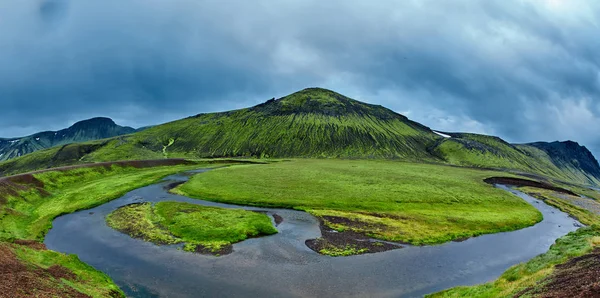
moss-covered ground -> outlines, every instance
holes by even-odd
[[[13,287],[19,287],[9,293],[5,292],[3,297],[67,297],[76,296],[80,297],[84,294],[93,297],[124,297],[123,293],[108,276],[79,260],[76,255],[67,255],[49,250],[32,248],[28,246],[0,242],[0,246],[10,250],[2,252],[17,256],[15,260],[22,265],[21,270],[14,268],[6,268],[6,272],[2,269],[2,275],[5,279],[12,275],[15,283]],[[2,264],[6,265],[4,257]]]
[[[75,211],[95,207],[118,197],[131,190],[154,183],[167,175],[198,167],[198,165],[185,165],[181,166],[160,167],[145,169],[139,169],[115,166],[108,167],[80,168],[67,171],[53,171],[36,174],[20,185],[24,189],[18,190],[19,186],[15,187],[16,195],[6,195],[6,203],[0,207],[0,240],[21,239],[27,239],[42,240],[44,235],[51,227],[52,220],[59,215],[71,213]]]
[[[301,159],[292,161],[258,165],[241,165],[213,170],[194,177],[187,183],[175,188],[175,192],[202,199],[248,205],[293,208],[307,211],[321,218],[326,225],[338,231],[350,231],[381,239],[419,244],[432,244],[487,233],[512,230],[531,225],[541,220],[541,215],[535,208],[518,198],[484,183],[483,178],[498,176],[498,172],[445,166],[388,161],[356,160]],[[51,277],[48,281],[49,285],[61,290],[71,290],[97,297],[122,294],[107,276],[82,263],[75,257],[18,244],[23,239],[41,242],[56,216],[93,207],[114,199],[131,190],[153,183],[170,174],[211,164],[163,167],[137,168],[122,166],[109,166],[52,171],[21,176],[17,179],[0,178],[0,246],[16,256],[20,263],[27,265],[24,272],[53,273],[60,278]],[[597,226],[582,229],[559,240],[547,254],[512,268],[496,282],[469,288],[456,288],[436,295],[455,297],[486,297],[509,296],[524,287],[531,286],[552,274],[554,265],[590,251],[599,241],[600,234]],[[150,236],[166,243],[178,238],[196,247],[218,237],[232,243],[254,235],[244,231],[245,223],[235,233],[228,230],[237,215],[219,214],[220,210],[203,211],[182,212],[181,206],[159,205],[139,211],[141,230],[156,222],[169,228]],[[559,196],[546,199],[590,225],[596,223],[597,218],[562,201]],[[332,247],[329,254],[355,254],[351,247]],[[204,230],[222,234],[203,234],[202,229],[193,225],[204,220],[214,226]],[[217,226],[226,222],[228,226],[221,230]],[[206,250],[213,250],[218,246],[209,244]],[[344,217],[345,221],[326,220]],[[264,234],[270,233],[265,226]]]
[[[28,280],[41,288],[27,294],[16,289],[15,295],[60,296],[81,293],[95,297],[124,296],[108,276],[83,263],[75,256],[71,256],[43,249],[33,249],[28,245],[19,245],[24,242],[40,246],[45,234],[51,227],[53,219],[60,215],[94,207],[119,197],[129,191],[155,182],[168,175],[195,168],[214,166],[207,164],[184,164],[179,165],[139,168],[118,165],[89,167],[51,171],[5,178],[0,178],[0,244],[7,254],[16,255],[18,261],[7,259],[8,264],[13,264],[18,270],[5,266],[7,271],[1,273],[12,277],[16,281]],[[71,278],[55,278],[47,274],[55,272]]]
[[[517,197],[483,182],[483,178],[498,175],[497,172],[433,165],[384,161],[332,160],[298,160],[262,165],[237,166],[215,170],[195,176],[188,182],[176,188],[174,192],[201,199],[237,204],[258,206],[292,208],[306,211],[322,219],[327,226],[339,231],[349,230],[380,239],[418,244],[433,244],[488,233],[514,230],[535,224],[542,219],[541,213],[531,205]],[[333,222],[327,218],[340,218],[349,219],[342,222]]]
[[[600,247],[600,216],[584,208],[574,205],[565,199],[565,195],[548,190],[529,187],[519,187],[520,190],[538,198],[578,219],[582,223],[588,226],[571,233],[557,240],[546,253],[538,256],[527,262],[512,267],[504,273],[495,281],[479,285],[467,287],[457,287],[429,295],[429,298],[450,297],[545,297],[544,293],[555,290],[558,284],[558,288],[568,286],[576,289],[569,289],[568,294],[561,295],[580,295],[586,291],[595,291],[589,287],[595,287],[592,282],[581,280],[568,280],[563,277],[559,277],[561,272],[556,265],[564,266],[579,257],[590,255],[595,248]],[[597,272],[599,268],[595,265],[589,264],[591,268],[585,268],[591,272]],[[549,283],[553,285],[554,289],[545,288]]]
[[[277,229],[273,226],[269,217],[261,213],[243,210],[201,206],[192,203],[168,202],[157,202],[153,207],[151,203],[144,203],[125,206],[114,211],[106,217],[108,225],[133,237],[143,239],[158,244],[166,244],[185,243],[184,250],[189,251],[208,252],[214,254],[221,254],[230,250],[231,244],[253,237],[278,233]]]
[[[527,288],[542,286],[542,282],[552,274],[555,269],[555,265],[564,263],[570,259],[589,253],[600,244],[600,227],[596,226],[582,228],[563,237],[558,239],[551,247],[548,252],[538,256],[527,262],[512,267],[501,275],[496,281],[491,282],[480,285],[468,287],[458,287],[426,296],[430,298],[451,297],[482,297],[480,298],[512,297]]]

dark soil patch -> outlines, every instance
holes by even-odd
[[[112,289],[114,290],[112,290],[108,293],[109,297],[114,298],[119,298],[123,297],[121,293],[119,291]]]
[[[163,189],[167,191],[170,191],[172,189],[176,188],[176,187],[185,183],[187,182],[185,181],[176,181],[178,182],[173,182],[169,184],[164,186]]]
[[[273,217],[275,224],[275,226],[277,226],[282,223],[284,219],[279,215],[275,213],[273,213],[272,217]],[[253,210],[251,211],[263,214],[268,215],[268,211],[258,210]]]
[[[26,246],[37,250],[47,250],[46,245],[37,241],[33,240],[28,240],[18,239],[13,241],[15,242],[13,243],[20,245]]]
[[[505,177],[493,177],[485,179],[484,178],[484,182],[491,184],[501,184],[517,186],[526,186],[545,189],[550,190],[561,193],[575,196],[579,196],[578,195],[569,190],[562,188],[554,186],[545,182],[541,182],[530,180],[517,178]]]
[[[59,279],[76,280],[77,277],[72,271],[65,267],[60,265],[53,265],[46,270],[55,278]]]
[[[23,264],[16,256],[10,248],[10,247],[4,244],[0,244],[0,297],[12,297],[10,298],[21,297],[90,297],[83,294],[61,282],[59,278],[53,279],[48,277],[57,274],[57,276],[73,277],[75,275],[66,268],[59,266],[55,266],[45,269],[35,266]]]
[[[333,247],[340,249],[351,247],[357,250],[367,249],[366,251],[361,253],[374,253],[403,248],[398,244],[394,244],[375,240],[363,234],[349,230],[341,232],[333,230],[327,227],[324,221],[325,220],[331,223],[340,224],[351,227],[370,227],[370,225],[365,223],[360,222],[341,217],[329,216],[325,216],[319,219],[322,238],[305,240],[305,243],[309,248],[318,253],[324,249],[329,249]]]
[[[384,225],[380,224],[368,223],[356,220],[349,219],[344,217],[334,216],[323,216],[322,218],[325,224],[329,223],[330,224],[337,224],[345,226],[351,228],[359,229],[376,230],[384,230],[388,228]]]
[[[39,192],[42,197],[50,196],[50,193],[46,191],[43,187],[45,186],[43,182],[37,179],[31,174],[25,174],[21,175],[13,176],[5,178],[0,178],[0,204],[6,204],[7,198],[11,196],[15,197],[19,196],[19,192],[26,191],[31,189],[35,189]]]
[[[195,252],[198,253],[207,255],[211,255],[218,256],[230,254],[233,252],[233,245],[229,244],[229,245],[222,246],[219,250],[215,251],[202,245],[198,245],[196,248]]]
[[[471,238],[469,237],[461,237],[457,238],[451,241],[456,242],[463,242]]]
[[[600,248],[596,248],[593,252],[579,257],[574,258],[563,264],[557,265],[554,273],[540,284],[542,286],[532,287],[528,288],[516,294],[514,297],[528,296],[554,298],[570,297],[577,298],[600,297]]]
[[[273,216],[275,223],[276,227],[277,226],[282,223],[284,219],[279,215],[275,213],[274,212]]]
[[[43,182],[34,177],[33,174],[23,174],[21,175],[13,176],[8,178],[8,180],[14,183],[24,185],[29,185],[35,187],[43,188],[45,186]]]

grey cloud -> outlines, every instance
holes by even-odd
[[[600,5],[585,1],[377,1],[377,5],[364,1],[161,1],[157,0],[103,1],[12,1],[0,2],[0,99],[2,106],[0,136],[64,126],[67,122],[98,115],[111,116],[129,125],[143,125],[171,120],[192,114],[243,107],[310,86],[323,86],[363,100],[385,105],[427,125],[448,130],[472,130],[500,135],[510,141],[520,142],[540,140],[571,139],[579,141],[600,153],[600,137],[592,127],[600,127],[600,40],[597,36]]]

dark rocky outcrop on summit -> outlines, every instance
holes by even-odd
[[[579,145],[577,142],[571,141],[567,141],[561,142],[558,141],[554,142],[541,142],[529,143],[528,145],[541,149],[549,155],[553,162],[558,166],[577,168],[595,177],[600,177],[600,166],[598,162],[591,152],[584,146]]]

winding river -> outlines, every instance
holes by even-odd
[[[167,177],[162,182],[132,191],[120,198],[95,208],[62,216],[54,220],[53,227],[46,236],[45,243],[49,249],[78,255],[81,260],[108,274],[131,297],[200,297],[204,296],[305,297],[351,296],[392,297],[419,297],[425,294],[460,285],[470,285],[495,279],[509,267],[546,251],[555,240],[580,226],[578,222],[567,215],[529,196],[504,186],[500,187],[519,196],[543,212],[544,220],[536,225],[517,231],[485,235],[460,242],[452,242],[441,245],[418,247],[409,246],[386,252],[347,257],[330,257],[317,254],[304,245],[305,240],[320,237],[318,221],[307,213],[292,210],[236,206],[193,199],[168,193],[164,188],[170,183],[187,180],[192,172]],[[184,252],[172,246],[159,246],[129,237],[108,227],[105,223],[105,216],[120,206],[143,201],[156,202],[165,200],[185,202],[203,205],[266,211],[270,215],[276,213],[285,219],[278,227],[279,234],[247,240],[234,245],[234,253],[219,257]],[[205,170],[199,170],[192,173],[200,173]]]

